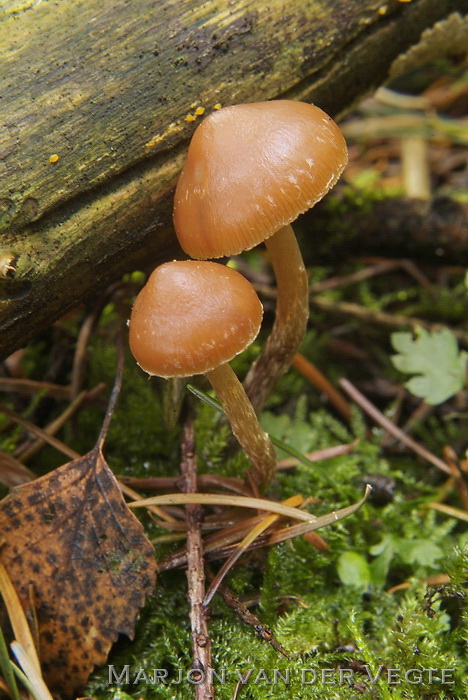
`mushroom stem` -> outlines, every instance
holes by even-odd
[[[261,427],[252,405],[248,398],[242,385],[230,365],[225,363],[212,370],[205,372],[206,377],[215,391],[221,402],[232,429],[233,433],[252,462],[251,474],[255,483],[259,485],[266,485],[272,481],[276,471],[276,455],[272,444],[267,434]]]
[[[275,273],[278,291],[275,321],[270,335],[263,349],[248,373],[244,383],[245,390],[256,412],[259,413],[266,399],[278,380],[289,368],[305,333],[309,311],[308,294],[308,280],[302,256],[293,230],[291,225],[285,225],[265,241]]]

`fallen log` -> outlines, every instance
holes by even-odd
[[[301,246],[306,264],[333,264],[339,250],[341,260],[360,255],[396,258],[414,258],[420,263],[455,265],[464,266],[468,260],[468,206],[449,197],[437,196],[426,201],[399,196],[366,203],[366,210],[346,197],[341,186],[334,193],[335,200],[341,203],[339,214],[330,210],[325,199],[312,210],[302,217],[299,229],[320,231],[320,245],[315,238],[304,235],[301,239]]]
[[[77,303],[90,301],[100,290],[129,270],[152,267],[178,253],[171,226],[172,193],[191,133],[202,116],[221,105],[280,97],[314,102],[333,115],[339,114],[360,97],[385,81],[392,61],[418,40],[423,30],[462,6],[455,0],[415,0],[408,2],[373,0],[315,0],[227,1],[217,0],[117,0],[111,3],[65,0],[59,3],[16,0],[0,11],[0,43],[2,47],[0,164],[0,358],[23,345]]]

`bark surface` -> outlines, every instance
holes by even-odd
[[[171,227],[172,193],[190,137],[202,115],[221,105],[280,97],[312,101],[335,116],[386,79],[391,62],[418,40],[423,30],[463,6],[455,0],[415,0],[408,2],[373,0],[272,0],[268,3],[258,0],[114,0],[64,0],[60,3],[13,0],[0,8],[0,44],[3,53],[0,92],[0,356],[4,356],[25,343],[76,304],[92,300],[100,290],[129,270],[149,268],[179,253]]]

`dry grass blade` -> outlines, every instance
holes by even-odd
[[[86,390],[77,395],[73,400],[60,415],[45,428],[44,431],[47,435],[54,436],[68,421],[87,397],[88,393]],[[34,443],[19,454],[17,450],[16,455],[21,457],[22,461],[26,462],[38,453],[42,447],[46,444],[44,438],[40,439],[37,439]]]
[[[269,515],[256,525],[252,529],[239,544],[237,549],[224,564],[218,572],[211,583],[203,601],[203,605],[208,605],[212,599],[221,583],[228,572],[239,558],[248,548],[253,541],[268,528],[277,521],[279,515]],[[303,501],[301,496],[297,495],[283,501],[283,505],[293,507],[297,507],[301,505]]]
[[[160,519],[160,523],[163,522],[171,524],[178,523],[177,519],[172,516],[163,509],[156,506],[153,506],[148,509]],[[123,482],[119,478],[119,485],[121,489],[125,495],[131,498],[136,499],[140,498],[140,494],[133,489],[128,486]]]
[[[370,485],[366,485],[364,496],[359,501],[352,505],[327,514],[323,516],[318,517],[316,523],[302,524],[291,526],[282,530],[271,534],[267,541],[269,545],[275,544],[297,536],[306,534],[320,528],[337,522],[353,514],[359,510],[368,498],[372,489]]]
[[[67,456],[73,459],[80,456],[73,450],[57,439],[50,435],[48,433],[8,408],[8,407],[0,403],[0,412],[23,427],[30,432],[34,434]]]
[[[304,535],[345,518],[355,513],[366,501],[372,488],[367,484],[363,498],[356,503],[341,509],[316,518],[312,521],[289,526],[271,533],[265,533],[257,537],[249,546],[247,550],[276,544],[298,536]],[[260,515],[240,522],[237,526],[233,526],[208,537],[204,541],[203,551],[206,558],[212,560],[226,557],[237,551],[239,538],[244,536],[246,532],[264,520]],[[180,550],[159,562],[160,571],[168,570],[184,566],[186,562],[186,550]]]
[[[343,275],[329,278],[317,283],[310,285],[309,292],[312,295],[317,294],[332,289],[357,283],[370,278],[393,271],[399,267],[401,263],[398,261],[390,260],[385,260],[369,267],[365,267],[347,275]]]
[[[5,697],[11,697],[15,700],[21,700],[21,699],[18,692],[16,696],[12,695],[10,689],[0,676],[0,691],[2,691],[5,695]]]
[[[0,561],[0,592],[3,597],[15,638],[21,646],[37,673],[41,674],[40,665],[32,635],[22,606],[16,591],[5,568]]]
[[[265,499],[244,497],[240,496],[230,496],[218,494],[182,494],[167,494],[129,503],[129,507],[140,507],[153,506],[198,504],[205,505],[222,505],[234,507],[241,507],[270,512],[297,520],[301,520],[310,523],[316,523],[317,518],[310,513],[306,513],[296,508],[292,508],[277,502],[271,501]]]
[[[346,454],[348,454],[355,449],[359,442],[359,438],[356,438],[352,443],[346,444],[336,445],[311,452],[305,454],[305,456],[309,461],[314,462],[322,461]],[[299,462],[297,458],[286,458],[281,460],[277,464],[277,470],[283,470],[298,466]]]
[[[24,465],[10,454],[0,451],[0,482],[10,488],[26,483],[36,478],[36,475]]]
[[[358,502],[337,511],[333,511],[323,516],[318,517],[315,523],[303,523],[286,527],[272,533],[259,537],[250,545],[249,549],[265,546],[271,546],[298,536],[304,535],[343,519],[357,512],[366,501],[372,488],[367,484],[364,495]],[[221,554],[217,556],[228,556],[235,547],[231,546],[225,548]]]
[[[11,645],[12,650],[30,685],[30,689],[34,696],[35,700],[53,700],[53,698],[44,682],[41,674],[36,667],[30,656],[25,650],[22,645],[17,642],[13,642]]]
[[[443,504],[434,502],[432,503],[428,503],[427,507],[445,514],[452,517],[468,522],[468,514],[466,511],[453,507]]]
[[[230,545],[235,545],[247,533],[256,525],[264,520],[264,515],[260,515],[252,517],[238,520],[237,522],[226,527],[222,527],[215,533],[206,536],[203,541],[203,549],[205,557],[212,553],[216,553]],[[173,553],[159,562],[159,567],[160,571],[184,566],[186,559],[186,549],[184,548]]]
[[[450,585],[451,579],[449,575],[445,574],[439,574],[439,575],[427,577],[421,579],[421,583],[432,586]],[[393,594],[400,591],[405,590],[411,589],[414,584],[414,580],[412,581],[406,581],[391,587],[392,588],[387,589],[387,594]]]

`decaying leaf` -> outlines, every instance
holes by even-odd
[[[146,537],[140,523],[127,507],[115,478],[106,463],[99,445],[82,458],[75,460],[36,480],[14,489],[0,504],[0,561],[4,564],[23,605],[28,612],[34,604],[39,628],[39,653],[45,679],[50,688],[65,696],[73,695],[84,684],[94,665],[103,663],[113,642],[122,634],[133,637],[136,614],[155,585],[156,569],[153,547]]]

